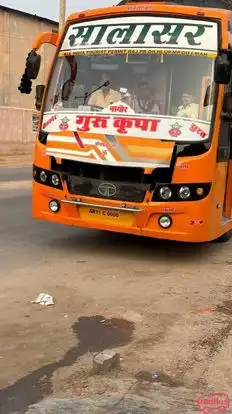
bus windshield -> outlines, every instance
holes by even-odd
[[[68,28],[57,58],[48,91],[45,106],[44,126],[49,125],[47,131],[51,132],[58,128],[61,120],[61,128],[93,133],[105,133],[113,135],[124,135],[142,138],[187,141],[200,141],[209,139],[215,91],[213,80],[214,59],[217,54],[218,44],[218,30],[215,22],[173,17],[175,16],[126,16],[73,23]]]
[[[125,111],[127,115],[134,114],[140,114],[159,115],[202,120],[210,122],[212,116],[213,94],[214,88],[212,76],[213,72],[213,59],[206,57],[197,56],[142,54],[118,54],[112,55],[98,53],[90,56],[80,55],[59,56],[55,66],[46,101],[45,112],[56,111],[94,112],[98,111],[111,112]]]

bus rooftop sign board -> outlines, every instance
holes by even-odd
[[[63,51],[80,50],[92,50],[113,48],[116,49],[138,49],[149,48],[179,50],[186,50],[199,51],[209,53],[216,53],[218,48],[218,36],[217,23],[208,21],[170,17],[134,16],[121,18],[110,18],[74,24],[70,25],[65,37],[61,50]]]

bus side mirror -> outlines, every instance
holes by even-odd
[[[36,88],[36,100],[35,105],[37,110],[40,111],[42,104],[45,88],[45,85],[37,85]]]
[[[41,56],[37,54],[35,50],[32,50],[28,55],[27,59],[26,60],[26,72],[29,78],[29,79],[33,80],[37,79],[39,73],[41,62]]]
[[[33,49],[28,55],[26,61],[26,66],[23,74],[21,78],[20,84],[18,88],[19,92],[23,94],[30,94],[32,90],[32,80],[36,79],[38,76],[40,68],[41,60],[41,56],[37,54],[35,50]]]
[[[214,82],[217,84],[222,84],[224,85],[229,84],[231,75],[231,62],[227,53],[223,52],[223,53],[217,56],[215,60],[214,73]]]

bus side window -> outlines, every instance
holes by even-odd
[[[219,133],[218,148],[217,161],[220,162],[224,161],[228,161],[229,156],[231,147],[231,140],[232,136],[231,135],[231,122],[222,118],[221,121],[220,129]],[[225,85],[224,92],[224,97],[229,93],[230,93],[232,86],[232,85],[231,81],[229,85]]]
[[[232,38],[232,21],[231,19],[229,22],[228,20],[228,30]],[[232,39],[230,39],[230,47],[231,45],[232,47],[231,42]]]

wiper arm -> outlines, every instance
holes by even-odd
[[[102,84],[90,92],[86,92],[84,95],[84,96],[75,97],[75,101],[76,99],[80,99],[83,98],[84,100],[83,106],[84,105],[86,104],[86,100],[94,93],[99,90],[103,88],[103,87],[107,87],[110,83],[110,81],[108,80],[106,81]]]

